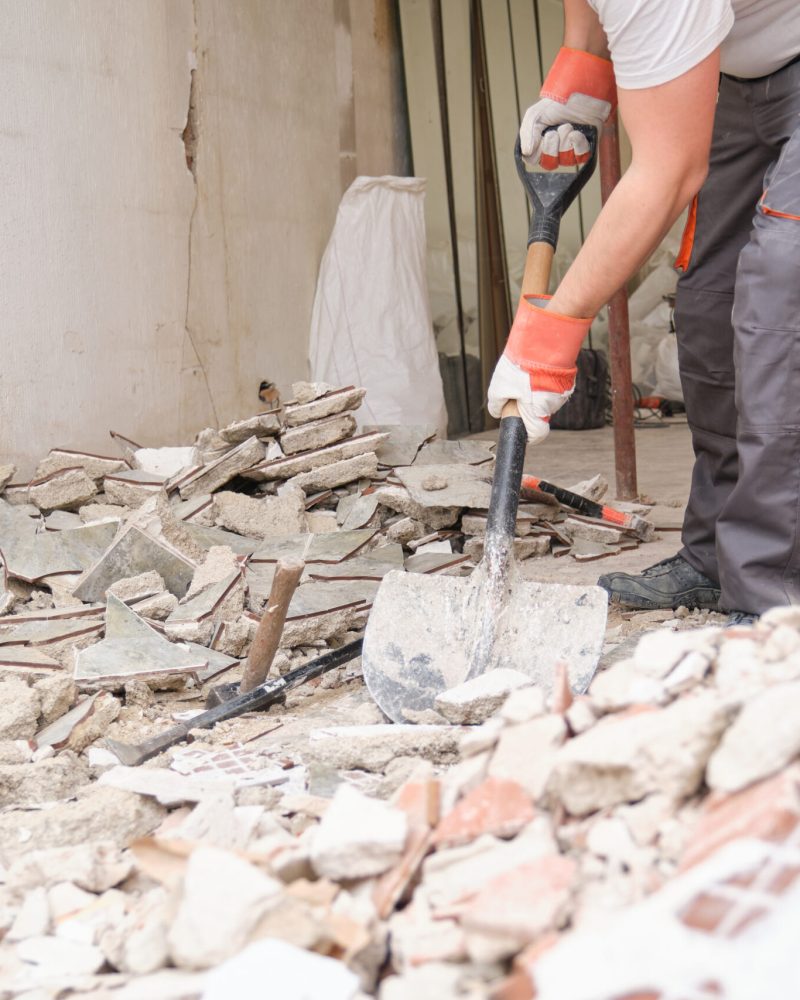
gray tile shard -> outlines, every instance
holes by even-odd
[[[490,462],[494,459],[494,451],[491,442],[471,440],[433,440],[423,445],[414,461],[414,466],[459,464],[480,465]]]
[[[121,532],[97,560],[82,576],[73,590],[75,596],[86,602],[104,601],[108,587],[119,580],[151,570],[157,571],[164,580],[168,590],[180,598],[185,594],[196,568],[195,564],[167,543],[152,537],[135,525],[130,525]]]
[[[84,504],[97,493],[97,487],[94,481],[82,467],[68,467],[52,472],[45,476],[32,480],[28,488],[29,499],[41,510],[68,509],[76,508]]]
[[[453,464],[437,465],[415,465],[410,467],[397,469],[396,476],[406,488],[413,500],[424,507],[463,507],[487,509],[490,503],[492,467]]]
[[[351,531],[343,531],[331,533],[306,533],[268,540],[252,555],[251,564],[266,563],[274,563],[283,558],[301,558],[307,563],[323,562],[328,563],[337,563],[353,555],[370,541],[376,534],[375,529],[360,529]]]
[[[112,503],[132,508],[138,508],[152,495],[156,494],[164,487],[165,476],[138,469],[132,469],[106,476],[104,480],[104,489],[107,499]]]
[[[218,431],[219,437],[228,444],[240,444],[252,436],[259,438],[271,437],[280,431],[280,420],[277,412],[271,411],[261,413],[252,417],[232,423]]]
[[[82,467],[91,479],[98,481],[107,475],[120,471],[126,467],[125,461],[115,457],[103,456],[71,449],[56,448],[51,450],[48,455],[37,465],[34,478],[39,479],[46,477],[53,473],[67,468]]]
[[[186,531],[193,541],[203,549],[209,549],[215,546],[226,546],[230,548],[238,555],[249,555],[257,550],[262,544],[262,540],[243,536],[233,532],[217,527],[211,527],[188,520],[184,525]]]
[[[285,455],[289,456],[308,451],[323,448],[349,437],[353,434],[356,428],[356,421],[350,413],[344,413],[319,420],[288,428],[283,431],[280,438],[280,444]]]
[[[343,560],[335,565],[321,564],[313,564],[307,567],[306,573],[311,579],[326,580],[340,579],[353,580],[380,580],[391,570],[404,568],[403,546],[395,543],[380,546],[363,555]]]
[[[355,481],[362,478],[370,478],[377,473],[377,459],[374,452],[369,452],[306,472],[297,475],[288,480],[288,485],[297,487],[305,491],[317,489],[329,489]]]
[[[214,621],[234,618],[239,616],[243,609],[243,578],[241,572],[233,572],[224,579],[209,586],[193,597],[178,605],[165,621],[167,626],[191,622],[210,620]],[[230,602],[232,597],[239,597],[235,602],[235,613],[221,613]]]
[[[21,673],[50,673],[63,670],[62,664],[48,655],[40,647],[20,646],[0,646],[0,667],[3,671],[10,670]]]
[[[387,435],[386,439],[377,450],[379,465],[387,467],[407,466],[412,464],[422,446],[436,436],[436,425],[370,425],[363,428],[365,432],[380,432]]]
[[[26,645],[36,647],[57,643],[87,635],[98,634],[102,631],[103,625],[101,621],[87,618],[48,620],[29,620],[14,624],[16,615],[2,621],[3,626],[0,630],[0,646]]]
[[[207,668],[207,657],[198,655],[180,644],[169,642],[115,596],[109,595],[106,616],[106,635],[101,642],[78,652],[75,662],[74,679],[78,682],[106,680],[119,680],[134,676],[146,676],[193,673]]]
[[[406,559],[405,566],[407,572],[415,572],[425,574],[438,573],[453,569],[469,561],[470,556],[458,553],[445,553],[426,552],[413,554]]]
[[[317,382],[300,381],[292,383],[292,390],[293,398],[291,403],[298,403],[302,404],[310,402],[328,394],[334,391],[336,387],[324,382]]]
[[[265,447],[254,435],[202,468],[180,483],[179,491],[182,498],[187,499],[205,493],[212,493],[219,489],[236,476],[262,462],[265,455]]]
[[[356,436],[324,448],[289,457],[279,458],[265,462],[243,473],[244,478],[256,481],[269,481],[285,479],[373,451],[386,439],[386,434],[372,433]]]
[[[364,388],[347,387],[342,389],[338,389],[307,403],[288,404],[284,409],[284,419],[287,426],[293,427],[347,411],[358,409],[366,393]]]
[[[336,515],[339,526],[344,530],[352,530],[365,527],[377,510],[378,504],[377,496],[374,492],[364,495],[352,494],[342,498],[337,506]]]

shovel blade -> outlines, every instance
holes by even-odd
[[[397,723],[409,722],[405,712],[432,709],[437,695],[466,681],[471,666],[484,579],[479,573],[467,578],[432,576],[394,571],[385,576],[377,593],[366,630],[362,658],[364,678],[370,692],[382,711]],[[490,668],[505,667],[521,671],[549,695],[557,663],[566,661],[571,688],[577,694],[586,690],[593,676],[602,651],[607,613],[607,593],[600,588],[535,583],[517,579],[507,596],[489,664]]]

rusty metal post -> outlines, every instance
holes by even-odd
[[[617,498],[624,500],[635,499],[638,493],[637,486],[632,377],[631,368],[629,322],[627,291],[623,286],[609,301],[609,339],[616,482]],[[620,178],[621,170],[617,114],[614,110],[603,128],[599,146],[599,163],[602,204],[606,202]]]

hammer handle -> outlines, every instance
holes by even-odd
[[[300,559],[281,559],[277,564],[268,599],[248,656],[239,690],[241,694],[247,693],[264,682],[279,645],[289,605],[306,564]]]

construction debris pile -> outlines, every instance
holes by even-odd
[[[445,1000],[451,996],[504,1000],[735,1000],[796,995],[799,984],[794,954],[800,882],[800,611],[776,608],[754,627],[724,630],[680,611],[597,675],[587,695],[573,696],[563,666],[548,700],[524,673],[499,668],[442,694],[418,724],[388,724],[365,690],[357,661],[288,694],[284,705],[221,723],[140,766],[121,766],[110,745],[143,741],[177,723],[191,725],[213,682],[239,678],[280,557],[300,556],[306,569],[293,598],[274,669],[282,673],[356,637],[386,571],[465,573],[480,555],[493,453],[485,443],[436,441],[427,429],[376,429],[354,434],[361,390],[301,384],[285,409],[200,435],[192,448],[143,449],[116,434],[120,460],[54,449],[29,484],[12,484],[13,470],[0,470],[0,547],[5,574],[0,599],[0,998],[114,1000],[256,999],[270,992],[283,1000]],[[537,497],[518,518],[520,557],[565,549],[584,559],[639,541],[631,533],[574,518],[547,497]]]

